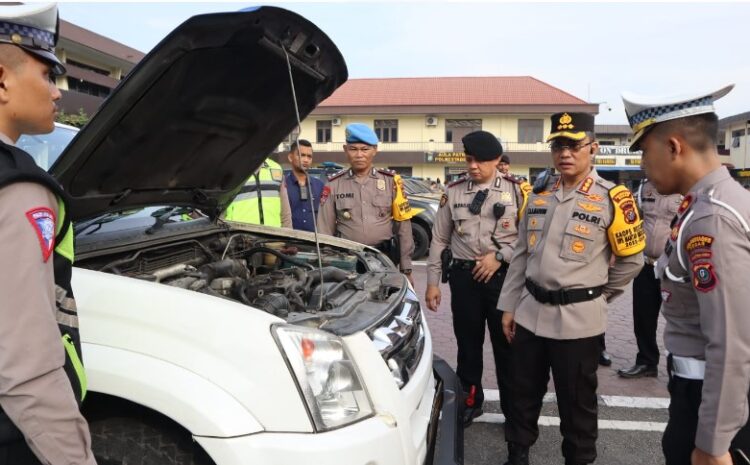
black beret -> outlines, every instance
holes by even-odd
[[[510,164],[510,159],[508,155],[502,155],[500,158],[500,162]]]
[[[488,132],[479,130],[468,134],[462,138],[465,153],[472,156],[479,161],[487,161],[494,160],[501,156],[503,152],[502,146],[498,139],[492,134]]]

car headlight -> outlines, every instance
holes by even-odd
[[[340,337],[321,331],[283,324],[272,326],[272,332],[284,355],[291,371],[304,398],[316,431],[320,432],[340,427],[366,418],[374,414],[372,405],[355,364],[348,353]]]

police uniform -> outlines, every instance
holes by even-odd
[[[383,250],[397,261],[401,270],[410,273],[412,268],[411,257],[414,247],[410,218],[413,214],[403,189],[401,178],[398,174],[390,170],[373,167],[367,175],[359,178],[352,169],[343,170],[329,177],[328,182],[322,189],[318,219],[319,232],[323,234],[334,235]],[[347,143],[364,143],[375,146],[378,141],[373,131],[360,124],[347,126]],[[390,250],[391,238],[398,237],[399,250]]]
[[[747,308],[750,297],[750,286],[745,282],[750,274],[750,194],[731,178],[726,167],[720,167],[701,178],[686,194],[678,210],[663,254],[656,263],[656,273],[661,280],[662,312],[665,318],[664,341],[668,353],[669,389],[671,400],[669,410],[670,416],[662,442],[667,465],[690,463],[690,457],[694,447],[715,456],[739,449],[746,455],[750,455],[750,429],[747,425],[750,387],[750,313]],[[680,99],[670,103],[644,103],[645,98],[623,97],[630,124],[634,129],[633,150],[648,130],[658,123],[684,117],[714,112],[713,101],[729,92],[731,85],[718,91]]]
[[[73,230],[65,208],[66,196],[53,178],[35,164],[31,156],[16,147],[7,135],[0,134],[0,261],[0,318],[4,322],[0,328],[0,464],[18,465],[47,463],[95,464],[88,427],[78,408],[86,392],[86,380],[81,361],[76,305],[70,285],[73,254]],[[49,64],[53,73],[65,72],[52,50],[57,30],[57,9],[55,5],[24,5],[20,6],[0,6],[0,42],[18,45],[36,58]]]
[[[433,227],[428,263],[428,285],[437,286],[441,279],[441,254],[448,247],[452,255],[449,274],[453,326],[458,348],[457,361],[457,372],[465,391],[466,423],[479,414],[484,398],[481,381],[483,369],[483,346],[485,335],[485,320],[490,333],[503,413],[510,419],[508,403],[510,378],[509,367],[510,347],[502,332],[500,316],[496,306],[517,237],[517,221],[531,186],[519,179],[496,170],[491,180],[485,185],[478,185],[467,175],[448,185],[440,203]],[[494,159],[502,153],[502,147],[495,137],[483,130],[464,136],[465,153],[479,158],[487,143],[487,157]],[[493,252],[502,265],[487,284],[476,280],[472,276],[476,257]],[[470,206],[479,192],[484,190],[488,191],[479,213],[472,213]],[[478,132],[489,136],[485,142],[476,136]]]
[[[512,344],[512,370],[513,376],[511,414],[513,421],[505,430],[510,453],[509,463],[528,463],[528,449],[538,438],[537,423],[551,368],[554,381],[561,421],[562,449],[567,464],[592,463],[596,457],[597,417],[597,367],[600,350],[600,337],[606,328],[607,302],[618,296],[643,265],[642,251],[644,244],[642,225],[631,192],[602,178],[594,168],[576,188],[565,193],[560,176],[551,177],[530,195],[519,229],[519,237],[498,305],[502,311],[514,313],[516,329]],[[552,116],[553,133],[547,141],[559,136],[582,141],[586,131],[593,132],[594,122],[592,115],[565,113]],[[613,254],[617,257],[612,268],[609,263]]]
[[[663,251],[670,232],[670,223],[676,214],[682,198],[680,194],[664,195],[659,194],[653,184],[644,179],[639,187],[636,198],[644,223],[644,231],[646,235],[646,246],[644,250],[644,266],[633,282],[633,301],[632,305],[634,329],[638,350],[634,366],[617,371],[622,378],[634,378],[646,376],[658,376],[659,350],[656,338],[658,319],[661,302],[660,283],[654,273],[654,264]]]

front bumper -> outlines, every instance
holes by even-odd
[[[428,434],[428,452],[424,465],[463,465],[463,444],[462,405],[460,401],[461,386],[459,378],[447,363],[439,357],[434,356],[433,367],[435,377],[437,381],[436,391]]]
[[[202,437],[198,436],[193,437],[209,454],[217,465],[273,464],[296,465],[300,463],[324,463],[328,465],[395,465],[404,463],[403,441],[398,429],[384,418],[377,416],[336,430],[316,434],[267,432],[231,438]],[[460,383],[455,373],[444,360],[435,356],[432,368],[436,382],[427,434],[427,452],[423,465],[463,465],[463,429],[460,421],[461,415],[459,397]]]

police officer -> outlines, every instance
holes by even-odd
[[[414,246],[410,219],[413,213],[406,198],[400,176],[390,170],[373,168],[373,160],[377,152],[378,139],[374,131],[363,123],[354,123],[346,126],[344,150],[350,163],[350,168],[330,176],[327,185],[323,188],[318,216],[319,231],[324,234],[337,235],[350,240],[378,248],[390,256],[413,285],[411,258]]]
[[[281,221],[283,227],[314,232],[314,216],[318,211],[324,183],[319,179],[313,176],[308,176],[307,169],[311,167],[313,158],[312,144],[308,140],[300,139],[293,143],[287,157],[292,169],[290,173],[285,176],[280,188],[281,206]],[[310,195],[312,195],[312,207],[311,209]]]
[[[502,156],[501,154],[498,164],[498,169],[501,173],[506,175],[511,173],[510,172],[510,159],[508,155],[504,154]]]
[[[673,99],[649,99],[623,95],[629,122],[634,132],[631,150],[642,150],[642,164],[650,181],[661,194],[684,194],[683,200],[673,224],[664,253],[656,262],[656,273],[661,278],[662,311],[666,321],[664,341],[668,354],[669,389],[670,395],[669,419],[662,442],[667,465],[682,464],[732,464],[732,453],[737,463],[748,463],[746,457],[750,455],[750,429],[747,425],[750,383],[750,287],[746,284],[750,271],[750,194],[731,178],[727,169],[721,165],[716,149],[718,126],[713,101],[727,94],[734,86],[728,86],[714,92],[704,92]]]
[[[659,312],[661,305],[660,281],[654,275],[654,264],[663,251],[670,232],[670,222],[674,217],[681,201],[680,194],[666,195],[659,194],[653,184],[644,179],[639,187],[636,197],[644,223],[644,231],[646,235],[646,247],[644,251],[644,266],[633,282],[633,300],[632,304],[634,328],[638,351],[634,365],[625,369],[618,370],[618,376],[628,379],[643,377],[654,377],[658,376],[659,349],[656,338]]]
[[[531,186],[517,178],[500,172],[496,167],[503,148],[496,137],[486,131],[475,131],[462,138],[468,174],[448,185],[442,197],[433,228],[428,264],[427,286],[425,298],[429,310],[437,311],[441,298],[440,282],[442,273],[441,256],[447,248],[451,251],[452,261],[442,264],[449,267],[451,298],[454,331],[458,347],[457,372],[465,392],[464,422],[467,427],[475,417],[481,414],[484,397],[481,383],[483,367],[483,348],[486,321],[490,333],[503,411],[509,419],[509,362],[510,348],[502,333],[500,313],[495,308],[517,237],[517,221]]]
[[[72,226],[66,212],[65,195],[56,181],[36,165],[30,155],[13,145],[22,134],[42,134],[52,132],[57,102],[61,95],[52,79],[66,71],[53,50],[58,33],[58,12],[55,4],[0,5],[0,225],[0,343],[0,464],[95,464],[87,423],[79,411],[79,402],[85,394],[85,376],[80,360],[80,343],[75,303],[70,285],[73,250]]]
[[[561,420],[562,450],[566,465],[592,463],[596,458],[597,416],[597,371],[601,335],[605,332],[607,302],[618,296],[643,265],[642,250],[645,244],[642,226],[631,192],[600,177],[593,167],[593,159],[598,147],[594,134],[594,117],[588,113],[556,113],[552,117],[552,132],[549,137],[552,161],[560,176],[539,176],[520,223],[518,240],[498,305],[503,312],[503,330],[511,345],[511,369],[513,376],[510,411],[513,420],[505,429],[510,465],[528,464],[528,450],[538,437],[537,423],[551,368]]]

